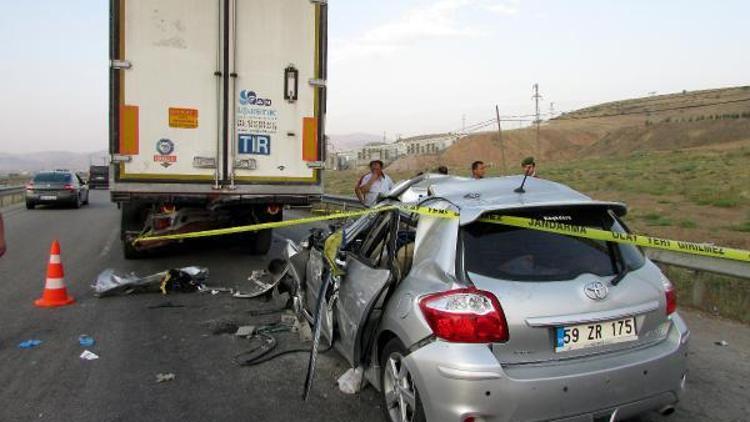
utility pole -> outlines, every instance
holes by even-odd
[[[550,119],[554,117],[555,116],[554,103],[555,102],[550,102]]]
[[[464,113],[462,116],[462,131],[465,135],[466,127],[466,116]]]
[[[500,118],[499,107],[500,106],[496,105],[496,114],[498,130],[498,141],[500,145],[502,158],[503,171],[503,175],[507,175],[506,157],[504,145],[502,138],[501,120]]]
[[[540,134],[540,125],[541,121],[540,114],[539,101],[542,97],[539,93],[539,87],[538,83],[533,84],[534,94],[532,98],[535,100],[535,111],[536,117],[535,121],[536,129],[536,151],[537,159],[541,159]]]

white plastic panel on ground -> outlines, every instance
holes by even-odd
[[[210,168],[195,168],[192,160],[197,156],[217,158],[218,120],[218,78],[213,74],[217,69],[217,55],[219,48],[219,2],[203,0],[125,0],[124,5],[124,59],[132,63],[132,68],[122,72],[124,79],[123,105],[138,106],[138,127],[139,151],[125,167],[124,179],[150,178],[176,180],[213,179],[215,170]],[[170,108],[174,109],[170,118]]]
[[[306,0],[236,0],[236,45],[235,70],[238,75],[235,82],[234,117],[233,125],[236,129],[232,148],[237,154],[236,159],[254,159],[258,167],[254,170],[235,169],[236,183],[251,182],[255,179],[277,181],[311,179],[315,176],[312,170],[307,167],[302,155],[303,117],[315,117],[315,90],[307,81],[315,77],[316,25],[316,8],[314,3]],[[285,101],[285,69],[291,65],[298,70],[298,99],[294,102]]]

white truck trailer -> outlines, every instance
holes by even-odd
[[[169,234],[236,225],[281,220],[285,204],[308,204],[320,199],[325,146],[327,0],[110,0],[110,196],[122,210],[121,234],[126,258],[135,258],[163,243],[133,243],[133,239],[142,233]],[[271,245],[271,231],[267,230],[243,236],[251,253],[265,253]]]

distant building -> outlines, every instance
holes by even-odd
[[[399,148],[402,152],[402,155],[419,155],[436,154],[446,149],[454,144],[458,139],[458,135],[450,133],[441,134],[423,135],[400,139],[395,144],[399,144]]]
[[[329,154],[328,157],[326,168],[333,170],[345,170],[354,168],[356,166],[357,156],[357,151],[341,151]]]
[[[356,150],[329,153],[326,168],[336,170],[343,170],[367,166],[372,160],[382,160],[386,166],[401,157],[409,155],[423,155],[436,154],[455,144],[460,136],[447,133],[443,134],[424,135],[406,138],[400,138],[394,143],[377,142],[370,143]]]
[[[361,148],[357,153],[357,166],[363,166],[368,165],[370,161],[377,160],[381,160],[387,165],[397,159],[400,155],[398,150],[398,146],[392,143],[377,142],[368,144]]]

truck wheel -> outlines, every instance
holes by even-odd
[[[135,248],[132,243],[124,239],[122,243],[123,245],[123,250],[124,258],[128,260],[134,260],[143,258],[146,254],[142,251]]]
[[[250,242],[249,250],[251,254],[256,255],[264,255],[268,253],[271,247],[273,238],[273,233],[272,229],[267,229],[254,233],[254,236],[250,236]]]
[[[127,234],[141,231],[145,222],[145,216],[143,212],[144,208],[135,203],[122,203],[121,212],[121,238],[123,246],[123,250],[124,258],[129,260],[142,258],[146,255],[144,251],[137,250],[129,240]]]

